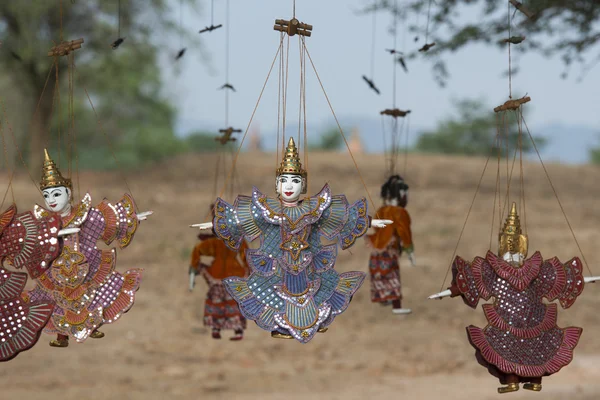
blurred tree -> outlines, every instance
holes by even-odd
[[[598,146],[589,150],[590,159],[593,164],[595,164],[600,165],[600,145],[598,145]]]
[[[2,47],[0,54],[0,71],[8,76],[25,102],[21,117],[31,122],[23,125],[27,134],[21,134],[20,146],[28,159],[28,168],[33,171],[41,166],[43,146],[58,148],[59,131],[62,139],[60,147],[66,153],[65,139],[67,130],[69,85],[72,80],[74,91],[74,121],[77,138],[77,149],[82,161],[91,159],[82,153],[89,152],[99,155],[96,164],[107,161],[110,165],[112,157],[99,157],[110,153],[106,137],[97,127],[96,119],[83,88],[87,89],[106,134],[119,154],[126,148],[132,160],[149,160],[168,155],[174,150],[176,139],[173,132],[174,111],[160,93],[162,82],[157,58],[161,52],[177,53],[178,49],[171,46],[166,39],[173,34],[183,34],[189,47],[198,46],[199,40],[195,32],[180,32],[176,12],[170,12],[168,0],[131,0],[120,2],[114,1],[88,0],[26,2],[0,1],[0,40]],[[74,52],[75,72],[72,77],[68,76],[68,57],[58,59],[58,72],[54,71],[50,74],[53,61],[47,54],[51,47],[63,40],[74,40],[82,37],[85,41],[82,48]],[[118,38],[118,3],[121,7],[121,36],[126,39],[117,50],[111,50],[111,43]],[[55,100],[54,85],[57,78],[60,83],[60,102]],[[194,5],[193,0],[185,0],[186,5]],[[34,112],[39,100],[39,109],[34,119]]]
[[[309,144],[309,149],[315,150],[330,151],[339,150],[343,143],[343,139],[339,129],[336,127],[327,130],[322,134],[320,136],[320,142],[316,143]]]
[[[238,150],[240,137],[238,137],[236,141],[228,143],[224,145],[214,139],[218,136],[217,132],[213,133],[203,132],[199,132],[194,132],[187,136],[184,143],[188,152],[215,152],[221,150]]]
[[[501,125],[499,129],[497,119],[500,115],[494,115],[481,101],[473,100],[461,100],[456,102],[456,116],[439,122],[435,130],[421,133],[416,144],[416,150],[426,152],[452,154],[479,155],[488,155],[492,152],[496,153],[495,143],[498,130],[506,137],[506,128]],[[515,148],[518,144],[519,138],[518,127],[515,113],[510,111],[507,115],[509,146],[511,157]],[[521,138],[522,149],[525,154],[534,151],[532,143],[527,132],[524,131]],[[544,138],[533,137],[539,151],[547,143]]]
[[[435,46],[425,53],[419,53],[415,50],[410,56],[423,55],[433,61],[433,69],[436,80],[443,86],[448,77],[448,72],[442,56],[448,53],[456,51],[471,43],[497,44],[501,49],[506,49],[507,44],[499,42],[509,36],[507,15],[509,11],[513,22],[510,36],[526,36],[526,40],[515,46],[511,46],[511,50],[521,53],[535,51],[545,56],[559,55],[566,67],[561,77],[566,78],[569,67],[575,61],[582,66],[582,76],[600,61],[600,0],[520,0],[528,10],[534,13],[534,18],[528,18],[505,0],[409,0],[401,3],[402,9],[397,12],[398,18],[404,18],[411,13],[418,13],[420,18],[414,18],[409,28],[420,40],[420,44],[414,47],[420,48],[424,42],[428,10],[431,6],[428,43],[436,42]],[[375,0],[377,5],[368,7],[365,11],[384,9],[393,12],[396,0]],[[470,21],[465,18],[467,7],[480,12]],[[596,57],[588,63],[584,55],[592,53]]]

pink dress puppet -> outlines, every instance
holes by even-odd
[[[498,389],[499,393],[518,391],[521,382],[525,390],[541,391],[542,377],[552,375],[571,362],[583,328],[576,327],[560,328],[557,324],[557,303],[546,304],[544,298],[550,302],[557,300],[564,309],[569,308],[583,291],[584,281],[581,261],[576,257],[563,264],[555,257],[545,261],[537,251],[527,260],[527,237],[522,234],[514,202],[500,237],[500,257],[488,251],[485,258],[477,257],[470,263],[457,256],[453,264],[453,280],[449,291],[452,297],[460,296],[468,306],[475,308],[480,300],[496,299],[492,304],[484,304],[483,308],[488,324],[483,328],[472,326],[467,327],[468,339],[475,349],[478,362],[482,365],[505,386]],[[431,298],[444,296],[443,292]]]
[[[101,250],[95,246],[100,239],[109,246],[115,240],[122,249],[129,245],[138,227],[139,215],[136,215],[133,199],[127,194],[117,203],[113,204],[105,200],[93,207],[90,195],[86,194],[77,206],[71,206],[71,182],[61,176],[60,172],[46,152],[46,157],[41,185],[48,210],[36,205],[35,215],[40,218],[56,213],[60,214],[64,228],[80,228],[79,232],[66,236],[61,254],[44,273],[36,278],[37,286],[27,294],[32,301],[52,301],[56,303],[53,313],[44,331],[49,334],[57,334],[57,339],[50,342],[51,347],[67,347],[69,336],[82,343],[89,337],[102,338],[105,334],[97,330],[100,326],[115,322],[132,307],[142,276],[142,268],[131,269],[122,274],[115,270],[116,250]]]
[[[31,301],[23,292],[28,277],[26,272],[12,272],[5,268],[9,266],[18,269],[24,269],[33,277],[39,276],[61,252],[62,244],[58,237],[61,226],[61,219],[55,215],[40,219],[35,218],[32,212],[17,214],[17,207],[13,205],[0,215],[0,361],[7,361],[14,358],[21,352],[33,347],[38,340],[44,327],[52,314],[54,303],[51,299],[45,300]]]

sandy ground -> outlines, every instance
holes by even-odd
[[[406,303],[415,313],[402,317],[392,315],[390,309],[370,303],[368,281],[358,292],[348,310],[328,330],[304,346],[294,341],[274,340],[251,322],[244,341],[236,342],[213,340],[200,321],[206,288],[202,281],[191,294],[187,289],[187,268],[196,233],[186,225],[205,221],[213,187],[215,155],[186,156],[147,170],[126,172],[128,183],[141,210],[155,210],[155,215],[141,227],[130,247],[119,252],[118,269],[145,267],[145,277],[132,311],[112,326],[105,326],[106,337],[61,349],[48,347],[49,336],[44,335],[35,347],[0,367],[0,400],[9,399],[265,399],[449,399],[496,399],[497,381],[475,362],[473,349],[468,343],[464,327],[470,324],[484,326],[481,308],[473,311],[456,298],[430,302],[426,296],[448,286],[442,284],[483,167],[485,159],[410,155],[407,179],[411,189],[408,209],[413,219],[413,230],[418,266],[412,269],[405,258],[401,261]],[[523,391],[509,395],[514,399],[528,398],[590,400],[600,397],[600,285],[590,285],[570,310],[560,310],[559,326],[584,326],[584,331],[572,364],[545,381],[542,394]],[[600,241],[599,168],[549,165],[548,169],[591,270],[600,276],[598,245]],[[540,250],[545,258],[556,256],[565,261],[580,254],[540,164],[526,164],[526,218],[531,250]],[[466,259],[483,254],[489,248],[497,166],[491,161],[457,252]],[[366,193],[348,155],[311,154],[309,166],[310,193],[316,192],[328,180],[334,193],[345,193],[351,202]],[[239,182],[236,189],[247,194],[253,184],[270,194],[274,188],[274,155],[242,154],[238,163]],[[104,196],[116,202],[127,187],[119,174],[81,173],[80,180],[98,202]],[[357,156],[358,163],[377,206],[379,188],[384,178],[382,156]],[[336,267],[340,271],[367,271],[368,250],[361,241],[350,251],[341,252]],[[21,211],[42,200],[28,176],[22,176],[13,184]],[[0,187],[6,187],[6,175],[1,177]]]

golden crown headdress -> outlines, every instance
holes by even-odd
[[[307,172],[304,170],[300,161],[298,150],[292,137],[289,138],[288,144],[283,155],[283,159],[281,163],[279,168],[276,169],[276,175],[288,174],[299,175],[306,180],[301,193],[306,193],[306,184]]]
[[[42,176],[40,184],[40,189],[43,190],[54,187],[64,186],[72,190],[72,183],[70,179],[64,178],[57,167],[55,163],[50,157],[48,153],[47,149],[44,149],[44,154],[45,158],[42,170]]]
[[[515,202],[513,202],[509,214],[506,219],[504,226],[499,236],[499,255],[503,256],[506,252],[515,253],[517,252],[526,257],[528,250],[528,240],[527,236],[522,234],[519,216],[518,216]]]
[[[279,168],[277,168],[276,172],[277,176],[284,174],[296,174],[306,178],[307,173],[302,167],[299,156],[298,150],[292,137],[290,139],[284,153],[282,161]]]

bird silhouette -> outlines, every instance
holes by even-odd
[[[403,69],[407,74],[408,72],[408,71],[404,58],[401,56],[400,55],[397,59],[397,60],[401,65]]]
[[[219,28],[222,27],[222,24],[220,24],[216,26],[214,25],[212,25],[203,29],[199,31],[200,34],[206,32],[210,32]]]
[[[114,41],[111,45],[111,47],[114,49],[112,50],[116,49],[124,42],[125,38],[118,38],[118,39]]]
[[[372,90],[374,90],[379,96],[380,92],[379,89],[375,86],[374,82],[368,78],[364,75],[362,77]]]
[[[235,89],[231,84],[227,83],[225,84],[218,89],[219,90],[225,89],[229,89],[235,92],[237,91]]]

